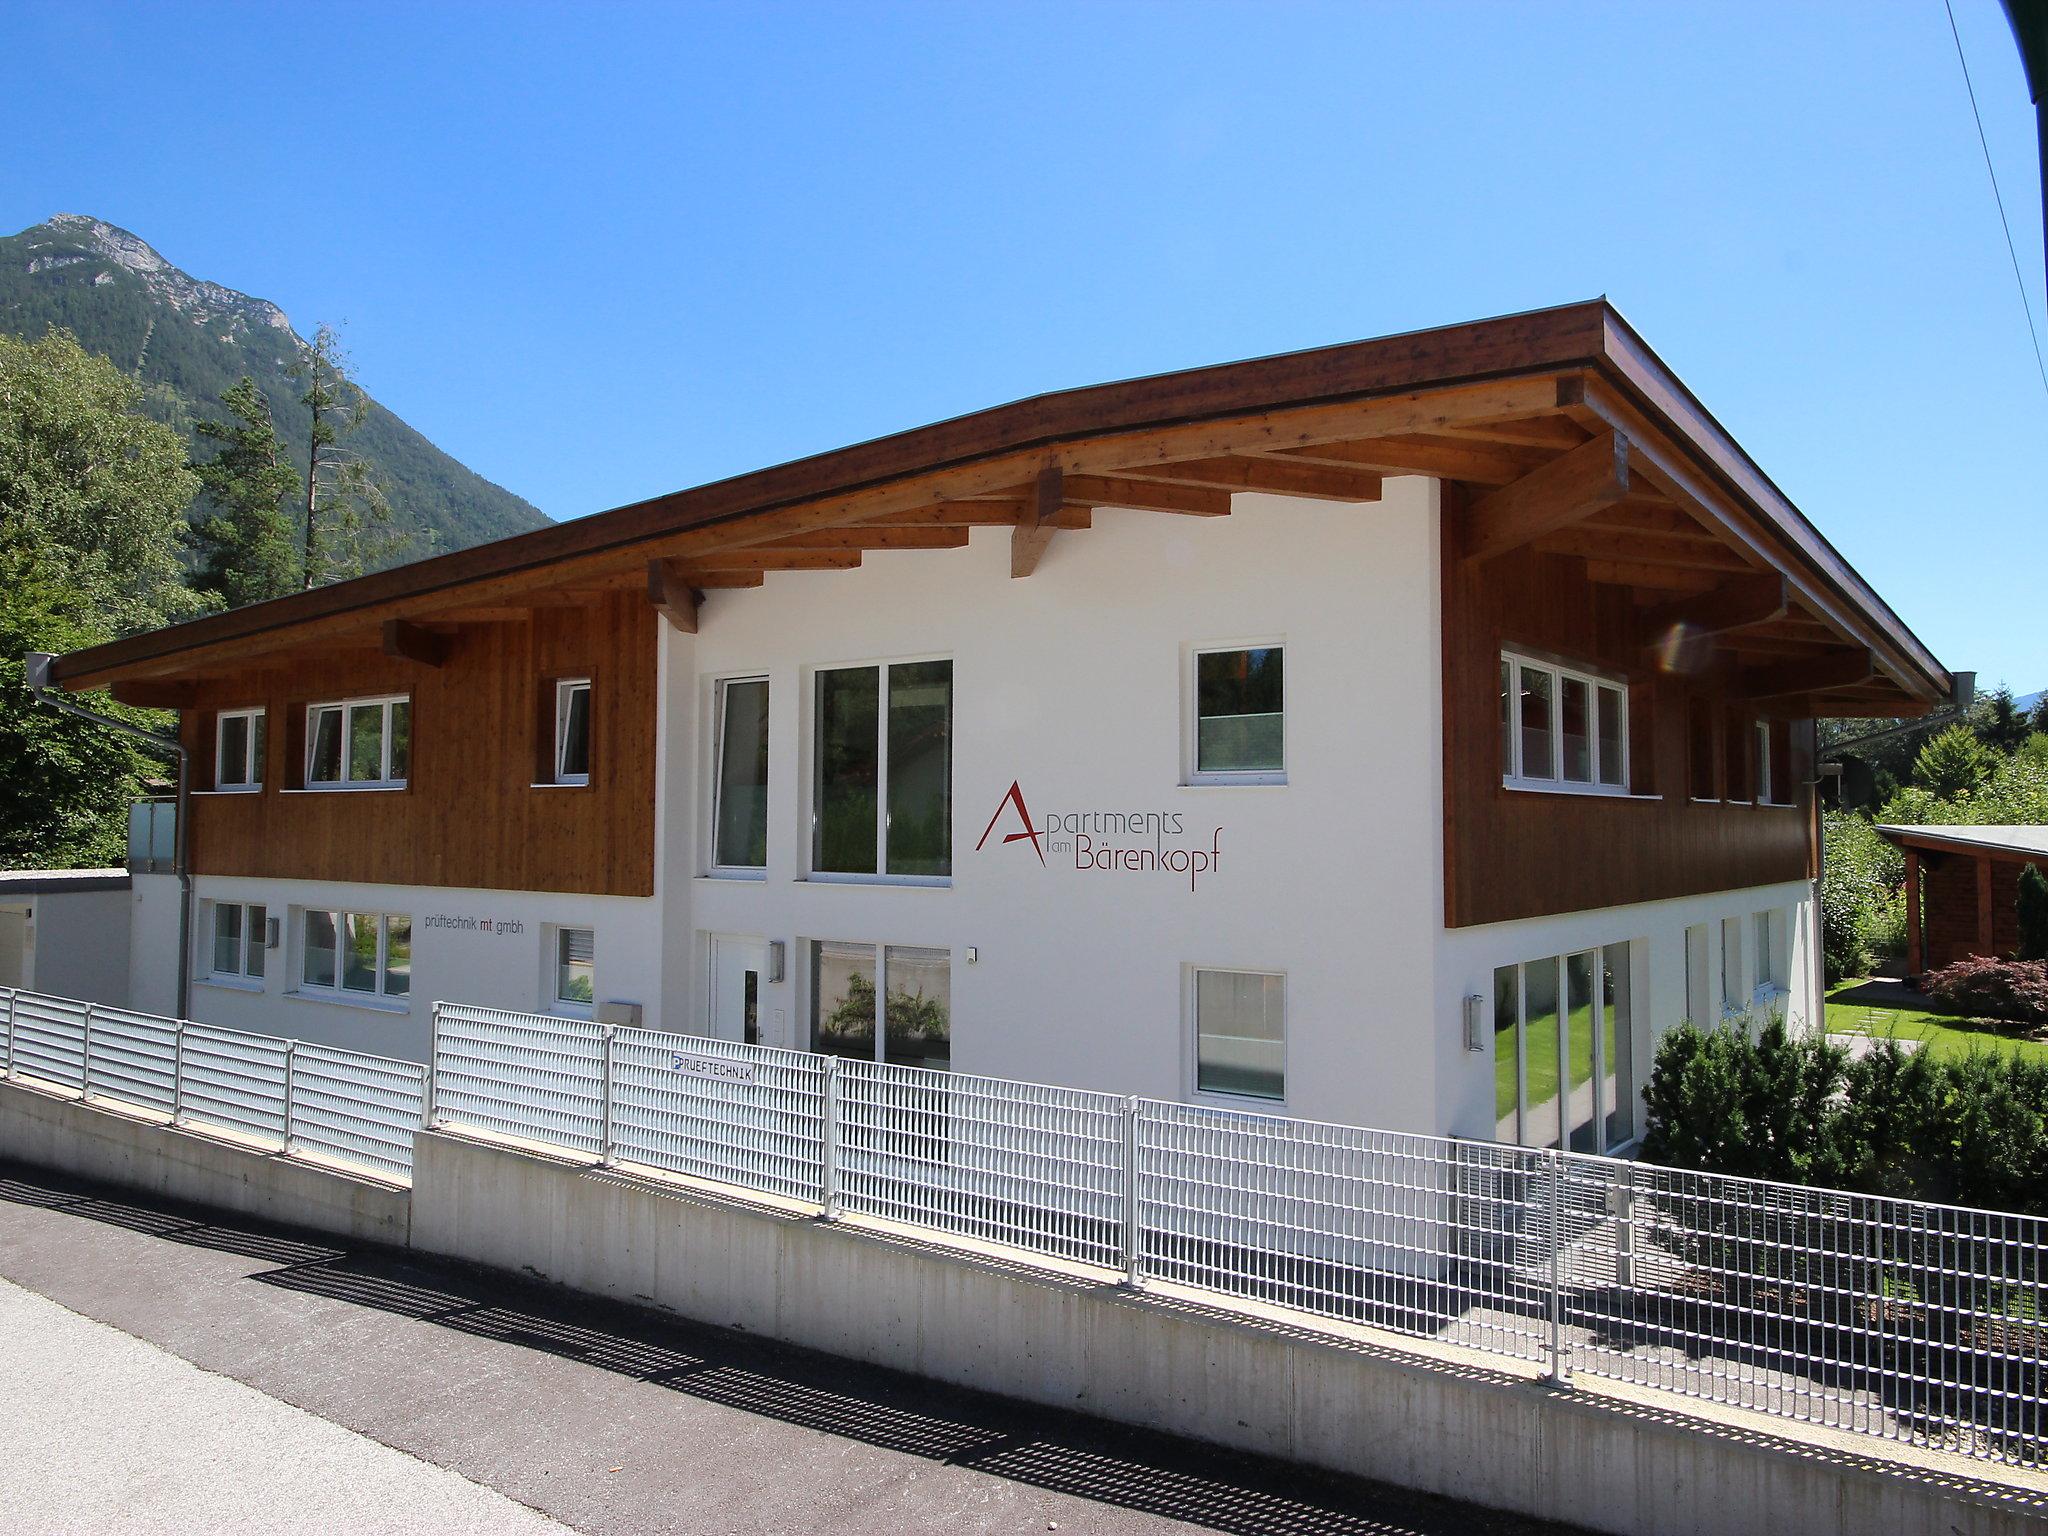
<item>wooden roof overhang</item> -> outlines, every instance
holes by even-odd
[[[1930,826],[1899,826],[1877,825],[1876,831],[1902,849],[1931,854],[1954,854],[1989,863],[2048,864],[2048,846],[2030,847],[2014,843],[1987,842],[1971,837],[1969,827],[1958,826],[1952,834]]]
[[[53,676],[70,689],[108,688],[135,704],[179,705],[196,679],[254,669],[297,649],[368,647],[434,666],[462,626],[528,621],[536,608],[589,602],[620,589],[640,590],[677,625],[693,630],[705,591],[761,585],[767,571],[854,568],[867,550],[961,547],[977,525],[1010,529],[1013,576],[1029,576],[1051,540],[1088,527],[1094,508],[1119,506],[1177,516],[1227,516],[1237,491],[1374,502],[1385,475],[1424,474],[1460,484],[1458,558],[1483,561],[1525,547],[1581,560],[1588,579],[1632,591],[1646,650],[1692,673],[1710,673],[1765,714],[1887,716],[1922,712],[1947,699],[1953,683],[1941,664],[1727,435],[1604,299],[1447,328],[1044,395],[364,577],[93,647],[58,659]]]

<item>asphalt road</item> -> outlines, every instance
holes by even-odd
[[[15,1529],[546,1531],[564,1526],[591,1536],[649,1532],[1227,1532],[1242,1536],[1533,1536],[1562,1528],[932,1383],[483,1271],[327,1241],[0,1163],[0,1278],[31,1294],[0,1292],[0,1367],[10,1403],[0,1444],[0,1524]]]

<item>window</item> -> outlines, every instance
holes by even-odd
[[[816,676],[813,872],[825,875],[876,875],[915,880],[951,877],[951,741],[953,685],[951,660],[820,670]]]
[[[1710,995],[1710,934],[1707,924],[1695,924],[1685,929],[1685,972],[1686,986],[1685,1001],[1688,1021],[1703,1027],[1711,1025],[1718,1016]]]
[[[307,909],[302,915],[301,982],[302,989],[393,998],[409,996],[411,961],[411,919],[402,915]]]
[[[590,718],[591,684],[588,679],[565,679],[556,683],[554,782],[563,785],[585,785],[589,783],[590,763]]]
[[[307,710],[305,783],[309,787],[356,788],[403,787],[409,774],[410,699],[394,697],[311,705]]]
[[[1773,927],[1771,911],[1765,910],[1752,914],[1752,952],[1756,975],[1755,993],[1761,994],[1770,990],[1773,979]]]
[[[261,709],[222,712],[217,718],[216,741],[217,746],[215,788],[224,791],[250,791],[261,789],[265,746],[265,712]]]
[[[555,930],[553,962],[552,1001],[554,1011],[573,1013],[583,1017],[593,1016],[595,1003],[594,972],[594,929],[561,927]]]
[[[1280,974],[1198,969],[1194,971],[1195,1088],[1200,1092],[1276,1101],[1285,1098],[1285,978]]]
[[[1283,647],[1275,645],[1195,651],[1194,656],[1194,730],[1192,783],[1270,783],[1284,781]]]
[[[1500,664],[1500,715],[1503,782],[1513,788],[1570,789],[1580,792],[1626,794],[1628,784],[1628,700],[1625,686],[1614,680],[1505,652]]]
[[[1758,804],[1789,805],[1794,803],[1794,798],[1790,758],[1790,723],[1786,721],[1758,720],[1755,726],[1756,752],[1756,800]]]
[[[1635,1137],[1635,1083],[1629,943],[1623,942],[1494,970],[1495,1134],[1500,1141],[1600,1153],[1626,1144]]]
[[[267,913],[265,905],[216,902],[212,904],[211,953],[208,974],[216,978],[240,978],[261,979],[265,974],[265,952]]]
[[[714,792],[714,867],[734,869],[765,869],[766,862],[768,745],[768,681],[764,678],[722,680],[717,689],[717,750]]]
[[[942,1071],[950,1069],[950,952],[946,949],[815,940],[811,944],[811,1011],[810,1050],[818,1053]],[[885,999],[881,1030],[877,1030],[876,997]]]

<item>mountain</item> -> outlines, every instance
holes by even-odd
[[[307,346],[281,310],[268,302],[185,274],[137,236],[96,218],[63,213],[0,242],[0,331],[37,339],[53,324],[71,330],[86,349],[102,354],[144,382],[146,411],[189,435],[194,419],[223,419],[219,396],[247,373],[269,398],[278,428],[304,473],[308,428],[287,368]],[[399,522],[433,531],[438,550],[459,548],[543,526],[550,520],[529,502],[472,472],[373,399],[367,418],[347,444],[377,471]]]

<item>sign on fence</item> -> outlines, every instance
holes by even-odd
[[[756,1082],[756,1066],[752,1063],[677,1052],[672,1054],[672,1070],[687,1076],[740,1084],[752,1084]]]

